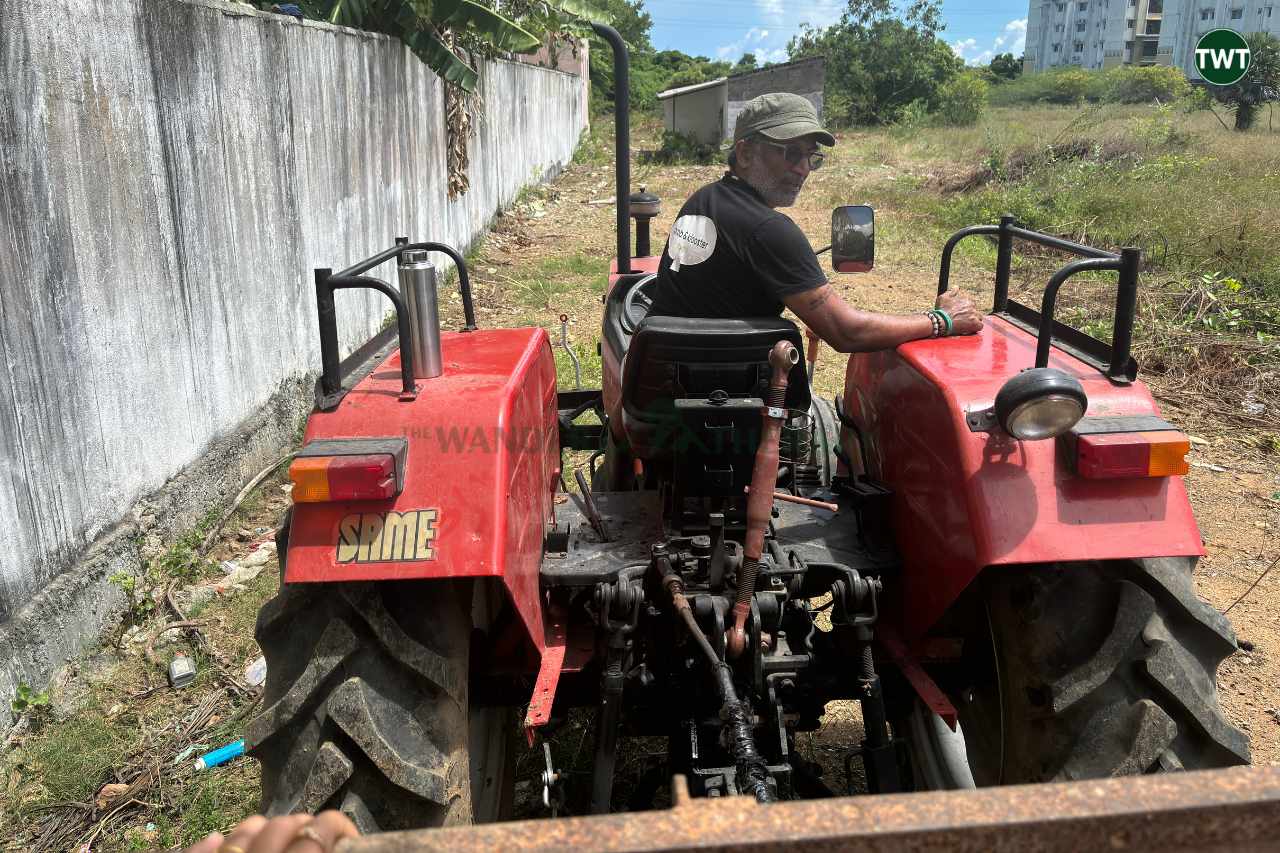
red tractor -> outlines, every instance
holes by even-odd
[[[445,245],[407,241],[338,273],[316,271],[324,370],[302,448],[291,467],[294,505],[280,532],[283,589],[261,611],[256,633],[269,665],[263,709],[246,736],[263,769],[263,809],[271,813],[339,807],[367,831],[497,820],[510,812],[520,716],[529,739],[576,707],[595,708],[591,784],[567,795],[592,813],[611,810],[620,735],[667,737],[667,763],[637,784],[629,807],[642,808],[671,773],[684,773],[694,797],[752,796],[759,802],[831,795],[814,765],[795,754],[795,733],[817,729],[831,700],[859,700],[866,735],[851,747],[872,793],[1089,778],[1248,763],[1249,742],[1220,712],[1214,673],[1236,644],[1228,621],[1194,594],[1191,573],[1202,546],[1183,483],[1187,438],[1162,419],[1129,354],[1140,259],[1136,249],[1113,254],[1020,228],[1011,219],[958,232],[944,247],[939,288],[946,289],[953,247],[969,234],[996,238],[995,305],[980,335],[920,341],[849,360],[844,394],[831,402],[811,396],[799,329],[784,318],[697,320],[646,315],[657,258],[630,256],[626,51],[612,29],[600,28],[616,49],[618,252],[603,310],[603,389],[558,392],[552,345],[543,329],[475,329],[465,261]],[[1058,287],[1081,270],[1117,272],[1114,340],[1108,346],[1053,320]],[[397,329],[339,363],[333,291],[354,286],[381,290],[396,304]],[[1038,313],[1007,297],[1014,241],[1032,242],[1082,256],[1053,274]],[[835,268],[869,268],[874,245],[869,209],[842,208],[832,217]],[[454,258],[467,317],[463,331],[439,333],[430,251]],[[564,459],[568,451],[592,451],[569,491]],[[400,290],[363,274],[398,259]],[[545,796],[558,797],[559,771],[548,766]],[[647,206],[639,242],[647,256]]]

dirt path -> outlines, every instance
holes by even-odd
[[[1276,530],[1280,523],[1280,478],[1274,457],[1252,448],[1249,436],[1234,423],[1196,408],[1196,401],[1160,398],[1166,416],[1195,436],[1191,474],[1185,479],[1207,549],[1196,576],[1199,593],[1221,611],[1228,608],[1243,649],[1224,663],[1219,673],[1220,694],[1228,716],[1251,736],[1256,764],[1280,764],[1280,632],[1275,615],[1280,606],[1280,564],[1240,602],[1234,603],[1277,557]],[[595,259],[602,271],[614,249],[613,173],[611,163],[603,157],[598,164],[574,164],[551,185],[500,219],[475,263],[481,318],[503,325],[529,321],[559,332],[555,318],[562,310],[572,318],[574,341],[593,354],[598,335],[602,274],[596,287],[560,293],[534,309],[516,302],[511,284],[527,269],[550,257],[573,253]],[[897,312],[918,311],[930,305],[936,286],[936,265],[941,246],[932,229],[906,212],[880,206],[878,210],[877,269],[870,274],[836,276],[836,285],[848,301],[865,308]],[[841,203],[875,202],[874,189],[889,168],[858,161],[856,136],[845,143],[806,187],[797,206],[788,212],[817,246],[828,243],[830,208]],[[663,199],[663,212],[654,222],[653,246],[663,246],[669,225],[688,193],[723,173],[721,166],[647,166],[633,165],[634,186],[643,185]],[[819,363],[814,387],[825,395],[836,393],[842,386],[844,360],[827,351]],[[841,713],[811,744],[818,750],[849,740],[852,721]],[[960,263],[954,279],[972,290],[983,291],[983,274]]]

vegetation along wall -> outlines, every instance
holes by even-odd
[[[62,654],[99,632],[111,609],[105,575],[132,559],[112,537],[138,520],[137,504],[237,430],[289,386],[301,402],[309,392],[299,378],[319,368],[312,267],[341,267],[407,236],[467,246],[524,185],[554,173],[569,160],[588,118],[584,86],[577,76],[524,64],[496,61],[482,66],[467,193],[448,199],[442,82],[395,39],[219,3],[153,0],[0,0],[0,326],[0,697],[20,682],[41,683]],[[339,332],[348,351],[376,331],[390,306],[380,294],[339,293]],[[108,557],[88,574],[70,570],[101,551]],[[184,491],[198,493],[208,480],[194,478]]]

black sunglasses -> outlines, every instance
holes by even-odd
[[[782,144],[763,138],[758,138],[758,141],[766,145],[782,150],[784,158],[790,165],[796,165],[807,159],[810,170],[817,170],[823,165],[825,155],[820,150],[808,151],[799,143]]]

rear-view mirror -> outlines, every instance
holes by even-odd
[[[838,272],[863,272],[871,270],[874,264],[874,209],[867,205],[851,205],[837,208],[832,212],[831,240],[833,269]]]

